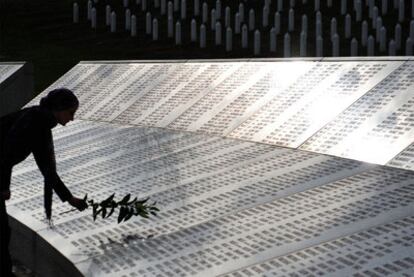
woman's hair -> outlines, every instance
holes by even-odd
[[[66,88],[59,88],[53,90],[49,92],[47,96],[43,97],[40,101],[40,107],[45,108],[52,111],[61,111],[75,107],[78,107],[79,103],[78,99],[77,98],[72,91]]]

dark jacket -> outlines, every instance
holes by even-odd
[[[51,129],[58,124],[52,112],[39,106],[33,106],[5,116],[0,119],[0,187],[1,191],[8,191],[10,188],[10,181],[13,166],[19,163],[25,159],[32,153],[39,168],[45,179],[45,187],[52,187],[62,201],[66,201],[73,197],[56,172],[56,167],[53,140]]]

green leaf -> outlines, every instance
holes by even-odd
[[[97,212],[97,208],[100,206],[97,204],[93,204],[93,220],[95,221],[98,214]]]
[[[106,207],[104,207],[100,210],[102,210],[102,218],[104,219],[107,213]]]
[[[114,193],[105,200],[101,202],[101,206],[104,207],[104,206],[107,207],[113,200],[115,196],[115,193]]]
[[[127,208],[126,208],[123,206],[121,206],[120,211],[118,217],[118,224],[124,219],[127,214]]]
[[[114,205],[111,207],[111,209],[108,215],[107,214],[107,218],[111,216],[115,210],[115,208],[118,206]]]
[[[128,209],[127,215],[125,216],[124,221],[126,221],[130,219],[133,215],[134,213],[133,209]]]
[[[148,198],[144,199],[136,202],[139,204],[143,204],[146,203],[149,199],[150,198]]]
[[[129,194],[128,194],[119,202],[117,203],[120,205],[127,205],[129,200],[131,196],[130,192]]]
[[[136,197],[131,201],[126,204],[128,205],[132,205],[137,201],[137,197]]]

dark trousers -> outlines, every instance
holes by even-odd
[[[0,249],[1,253],[0,260],[0,276],[3,277],[14,276],[12,273],[12,265],[9,251],[10,233],[10,229],[8,221],[8,216],[6,210],[5,200],[0,199]]]

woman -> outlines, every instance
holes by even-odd
[[[10,239],[10,231],[6,209],[5,201],[11,198],[10,189],[10,185],[12,170],[13,166],[19,163],[25,159],[32,153],[40,171],[44,178],[44,202],[47,218],[51,219],[52,193],[53,189],[63,202],[68,201],[69,204],[81,211],[85,209],[87,205],[82,199],[74,197],[58,176],[56,169],[53,140],[51,129],[55,127],[58,123],[64,126],[70,121],[72,121],[79,104],[78,100],[71,90],[63,88],[50,91],[48,95],[40,100],[40,105],[26,108],[19,111],[0,118],[0,205],[1,243],[1,258],[0,263],[1,271],[0,276],[14,276],[11,270],[12,267],[8,247]]]

